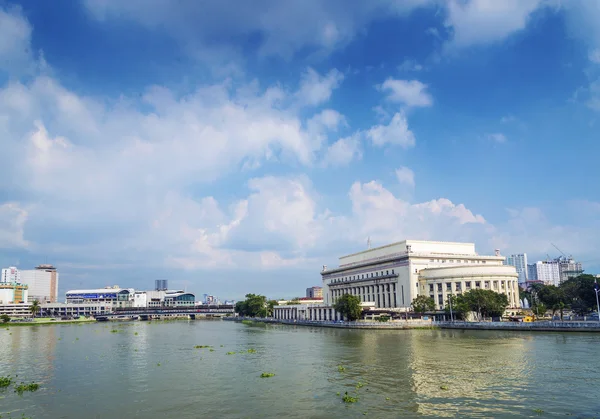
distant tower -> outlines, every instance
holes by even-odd
[[[495,249],[495,256],[500,256],[500,249]]]
[[[168,281],[164,279],[158,279],[160,280],[155,280],[155,290],[158,291],[167,291],[168,289]]]

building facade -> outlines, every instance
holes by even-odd
[[[132,307],[134,299],[134,289],[122,289],[116,286],[101,289],[75,290],[66,291],[66,304],[80,304],[84,303],[93,304],[106,304],[112,306],[113,308],[122,307]]]
[[[540,281],[547,285],[553,285],[557,286],[561,283],[560,267],[559,263],[555,260],[550,261],[539,261],[535,263],[528,266],[529,281]]]
[[[507,256],[504,265],[514,266],[517,272],[518,276],[518,280],[519,284],[525,284],[528,280],[528,265],[527,256],[526,252],[521,254],[514,254]]]
[[[340,267],[329,269],[325,265],[321,273],[323,284],[323,296],[325,305],[330,306],[341,296],[347,293],[358,296],[363,303],[372,303],[376,309],[403,311],[409,311],[413,300],[419,295],[434,295],[437,309],[443,310],[449,292],[458,294],[467,291],[467,282],[470,289],[497,286],[496,292],[506,293],[509,298],[510,308],[519,308],[518,274],[513,266],[503,266],[504,258],[497,250],[494,256],[484,256],[476,253],[474,243],[439,242],[407,240],[338,258]],[[439,285],[443,290],[438,293]]]
[[[322,298],[323,296],[323,291],[322,287],[317,286],[313,286],[306,289],[306,298],[310,298],[313,299],[318,298]]]
[[[16,283],[0,283],[0,304],[14,304],[27,303],[28,299],[28,289],[27,285]]]
[[[58,292],[59,274],[54,266],[45,264],[37,266],[34,270],[22,270],[20,273],[22,283],[28,285],[29,292],[28,294],[28,298],[30,302],[37,300],[41,303],[48,302],[57,302],[58,298]]]
[[[113,304],[104,302],[88,302],[86,303],[45,303],[40,306],[40,315],[43,317],[56,317],[73,316],[71,317],[84,316],[88,317],[91,316],[109,314],[113,309]]]
[[[0,279],[0,284],[3,283],[21,283],[20,272],[16,267],[8,267],[10,268],[6,268],[2,269]]]

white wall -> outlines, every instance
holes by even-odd
[[[0,304],[5,304],[12,303],[14,300],[14,290],[12,289],[0,289]]]

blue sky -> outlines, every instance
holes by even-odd
[[[150,288],[156,278],[168,278],[173,286],[234,299],[252,291],[289,298],[320,282],[319,266],[336,264],[339,255],[364,249],[369,236],[375,246],[407,238],[475,242],[479,252],[527,252],[531,260],[559,255],[552,243],[581,261],[588,272],[600,272],[600,175],[597,168],[600,145],[600,5],[597,1],[514,0],[308,1],[271,2],[181,1],[175,6],[167,0],[20,2],[0,0],[0,152],[4,163],[0,186],[0,265],[27,269],[41,262],[55,263],[61,272],[60,289],[113,285]]]

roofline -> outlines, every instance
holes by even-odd
[[[410,243],[424,243],[441,244],[464,245],[471,245],[475,246],[475,243],[471,242],[459,242],[443,241],[439,241],[419,240],[405,239],[405,240],[369,249],[342,256],[339,259],[345,258],[357,255],[376,250],[384,249],[390,247],[400,244],[409,242]]]

